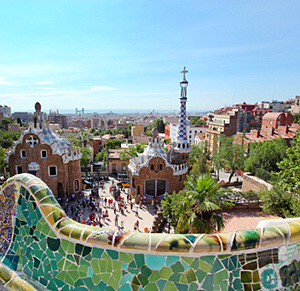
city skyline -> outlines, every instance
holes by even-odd
[[[189,72],[186,77],[189,82],[187,111],[207,111],[227,105],[244,102],[253,103],[263,100],[285,100],[299,95],[299,69],[300,58],[298,51],[300,40],[298,11],[300,7],[299,1],[242,1],[216,1],[212,2],[198,1],[190,1],[185,5],[178,1],[129,1],[30,1],[25,2],[15,1],[1,1],[0,13],[2,29],[0,33],[1,38],[0,55],[0,103],[10,106],[13,111],[31,111],[36,101],[41,103],[44,111],[51,109],[68,110],[77,108],[111,110],[150,110],[178,111],[180,91],[179,83],[182,78],[181,71],[185,65]]]

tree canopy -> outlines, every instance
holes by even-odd
[[[250,172],[259,177],[265,180],[271,180],[272,176],[272,172],[278,172],[278,163],[283,160],[286,156],[287,145],[285,139],[279,138],[281,139],[275,139],[271,141],[260,142],[256,143],[252,143],[250,146],[250,155],[245,162],[245,170]]]
[[[206,121],[205,121],[199,117],[193,117],[192,119],[191,117],[190,124],[193,125],[206,125]]]
[[[246,158],[246,153],[242,145],[237,143],[233,143],[233,136],[227,137],[221,134],[219,151],[214,153],[213,158],[214,163],[217,168],[225,168],[231,172],[231,173],[229,177],[228,182],[230,182],[234,174],[237,169],[243,169],[244,167],[244,162]]]
[[[300,158],[300,134],[298,131],[295,138],[291,143],[291,147],[286,150],[286,155],[281,162],[278,163],[279,172],[276,174],[278,178],[278,182],[282,189],[295,193],[300,194],[300,162],[299,164]]]

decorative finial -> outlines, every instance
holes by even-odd
[[[185,80],[185,74],[189,72],[187,70],[186,72],[186,67],[184,67],[183,71],[180,73],[183,73],[183,80]]]

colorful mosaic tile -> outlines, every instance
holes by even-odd
[[[0,194],[0,255],[2,259],[0,265],[0,281],[6,288],[14,290],[21,286],[27,290],[176,290],[267,290],[284,288],[291,290],[300,284],[299,242],[300,221],[279,224],[261,229],[242,231],[231,233],[184,235],[151,234],[130,232],[120,232],[102,228],[83,225],[68,218],[45,184],[37,178],[28,174],[22,174],[9,179],[2,188]]]

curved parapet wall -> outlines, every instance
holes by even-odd
[[[68,218],[45,183],[34,176],[27,174],[21,174],[9,179],[3,186],[0,195],[0,215],[1,231],[0,248],[2,260],[0,264],[0,280],[8,289],[15,290],[17,285],[24,290],[174,290],[263,290],[293,288],[300,282],[300,261],[299,257],[300,239],[300,220],[259,229],[246,230],[229,233],[185,235],[153,234],[113,231],[108,229],[83,225]]]

